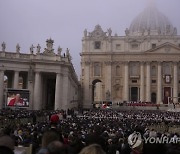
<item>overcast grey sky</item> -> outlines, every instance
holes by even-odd
[[[151,0],[0,0],[0,43],[6,41],[7,51],[15,52],[15,47],[18,42],[21,47],[21,52],[29,53],[29,48],[32,43],[37,47],[38,42],[41,46],[41,53],[43,48],[45,48],[46,42],[45,44],[46,39],[51,37],[55,41],[54,46],[55,51],[59,45],[63,48],[63,52],[67,48],[69,48],[73,58],[73,63],[75,67],[76,71],[79,77],[80,71],[80,58],[79,54],[81,51],[81,41],[83,34],[84,29],[87,28],[88,31],[92,31],[94,29],[95,25],[100,24],[104,30],[111,27],[113,32],[119,35],[124,35],[125,28],[130,26],[131,21],[141,12],[142,12],[147,5],[148,1],[153,1]],[[156,4],[160,11],[166,15],[172,23],[178,29],[178,33],[180,33],[180,0],[154,0]]]

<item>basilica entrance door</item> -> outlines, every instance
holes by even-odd
[[[168,97],[171,97],[171,87],[164,87],[164,97],[163,102],[164,104],[168,104]]]
[[[129,100],[133,101],[137,101],[138,99],[138,87],[131,87],[131,99]]]
[[[155,104],[156,102],[156,93],[152,92],[154,93],[151,93],[151,102]]]
[[[92,84],[92,98],[93,106],[95,106],[95,105],[100,103],[102,100],[102,81],[98,79],[97,79],[93,81]]]

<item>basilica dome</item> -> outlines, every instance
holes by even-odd
[[[173,27],[172,23],[169,20],[165,15],[160,12],[159,11],[154,5],[151,5],[148,7],[133,20],[128,31],[128,29],[126,29],[126,34],[133,36],[148,35],[176,35],[177,33],[177,29]]]

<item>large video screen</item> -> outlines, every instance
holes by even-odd
[[[22,90],[8,89],[7,92],[7,106],[16,107],[29,107],[29,90]]]

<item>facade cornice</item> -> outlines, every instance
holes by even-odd
[[[57,65],[67,65],[71,64],[69,62],[61,61],[53,61],[41,59],[26,59],[16,58],[12,58],[0,57],[1,62],[9,63],[10,61],[10,63],[13,62],[19,64],[23,63],[24,65],[24,63],[26,64],[33,63],[40,64],[44,64],[48,65],[46,64]]]
[[[111,61],[106,61],[103,63],[107,66],[110,66],[114,63]]]
[[[165,55],[163,54],[170,55],[179,55],[180,53],[170,53],[172,52],[167,53],[163,53],[149,52],[129,52],[125,51],[127,52],[86,52],[82,53],[82,56],[87,56],[85,55],[90,56],[105,55],[153,55],[151,54],[158,55]]]
[[[26,61],[31,60],[41,60],[52,61],[56,62],[57,61],[59,62],[64,61],[68,61],[67,59],[69,58],[65,57],[61,57],[60,55],[55,54],[51,55],[52,54],[48,55],[42,53],[36,54],[21,53],[7,52],[1,52],[0,50],[0,58],[11,59],[12,61],[12,59],[14,60],[15,59],[23,61],[28,60]]]
[[[167,35],[154,35],[149,36],[111,36],[111,38],[110,38],[112,41],[115,40],[123,40],[127,42],[133,42],[131,41],[135,40],[141,43],[142,42],[146,40],[150,41],[151,40],[169,40],[169,39],[177,41],[178,40],[180,40],[180,35],[175,36]],[[85,37],[87,38],[83,38],[82,41],[93,41],[100,40],[100,41],[107,40],[108,42],[109,38],[108,37],[96,37],[98,38],[94,37],[96,38],[92,37]]]
[[[122,56],[115,56],[113,57],[113,61],[109,60],[107,59],[109,58],[105,58],[108,60],[103,60],[105,59],[103,57],[102,60],[99,58],[98,57],[99,61],[105,61],[107,62],[108,65],[110,62],[112,63],[114,63],[114,61],[117,62],[115,61],[119,62],[134,61],[146,62],[150,61],[148,62],[157,61],[167,61],[178,62],[180,61],[180,57],[176,55],[163,55],[159,56],[155,55],[126,55]],[[90,63],[85,63],[86,66],[87,64],[90,65]],[[93,60],[96,61],[96,59]]]

